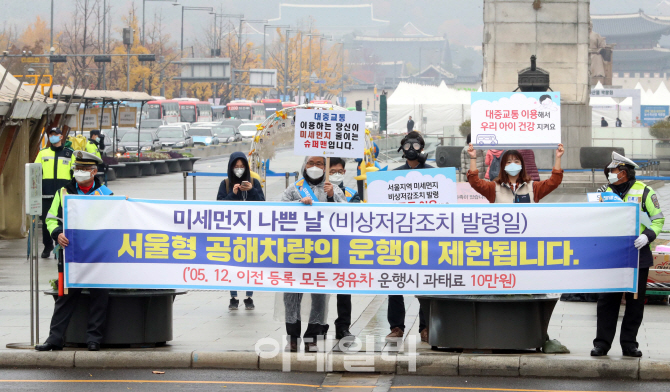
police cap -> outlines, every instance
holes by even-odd
[[[86,165],[90,165],[94,166],[103,163],[102,159],[93,154],[83,151],[78,150],[73,153],[75,160],[75,165],[80,165],[84,166]]]

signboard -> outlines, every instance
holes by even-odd
[[[84,109],[79,109],[79,114],[77,120],[77,125],[76,130],[82,130],[82,122],[83,124],[83,130],[88,131],[95,129],[112,129],[112,108],[105,108],[103,112],[102,123],[100,119],[101,108],[87,108],[84,116]]]
[[[27,215],[42,215],[42,165],[39,163],[27,163],[25,166],[25,209]]]
[[[366,294],[512,294],[531,293],[636,292],[638,252],[633,243],[638,234],[637,216],[640,208],[634,203],[609,203],[449,205],[431,204],[409,205],[326,203],[308,206],[297,203],[141,200],[126,200],[125,196],[96,197],[67,195],[64,204],[65,235],[72,239],[65,249],[65,287],[93,287],[137,289],[197,289]]]
[[[137,108],[133,107],[120,107],[118,110],[118,119],[119,127],[135,127],[137,123]]]
[[[249,86],[251,87],[272,88],[276,88],[277,84],[277,69],[250,69],[249,72]]]
[[[457,185],[457,197],[458,203],[465,204],[489,204],[489,201],[483,196],[472,188],[472,186],[467,182],[458,182]]]
[[[641,105],[641,125],[644,127],[649,127],[653,125],[657,121],[663,120],[670,115],[669,106],[661,105]]]
[[[40,58],[38,57],[21,57],[21,62],[24,63],[38,63],[40,62]]]
[[[472,142],[476,149],[485,149],[556,148],[561,142],[561,123],[560,92],[527,92],[523,93],[487,92],[472,92],[471,97],[471,124]]]
[[[367,187],[368,203],[388,203],[455,204],[457,200],[455,168],[433,168],[435,169],[382,171],[367,172]]]
[[[363,158],[365,145],[365,112],[324,110],[316,109],[296,109],[295,121],[294,154],[301,156],[317,156],[351,158]]]

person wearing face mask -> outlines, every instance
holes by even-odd
[[[537,203],[561,184],[564,172],[561,168],[561,158],[564,153],[563,145],[559,143],[556,153],[555,162],[550,179],[542,181],[532,181],[527,173],[522,155],[516,150],[508,150],[502,155],[500,172],[497,178],[487,181],[480,179],[476,165],[476,151],[471,143],[467,151],[470,157],[470,169],[467,174],[467,179],[473,189],[488,199],[489,203]]]
[[[40,151],[34,161],[42,165],[42,229],[44,249],[41,255],[42,258],[49,258],[54,246],[52,239],[47,228],[46,217],[57,191],[69,183],[72,178],[71,173],[71,158],[73,153],[72,149],[63,145],[63,139],[62,130],[58,128],[53,128],[46,133],[49,141],[48,146]]]
[[[103,161],[95,155],[82,151],[76,151],[74,154],[75,160],[73,168],[74,172],[73,177],[67,184],[56,193],[46,219],[47,226],[51,236],[62,247],[70,246],[70,240],[65,235],[63,228],[63,201],[65,195],[75,195],[108,196],[113,194],[107,187],[101,184],[99,179],[95,177],[97,166]],[[57,297],[51,321],[49,335],[44,344],[35,345],[36,351],[57,351],[63,349],[65,333],[83,289],[79,288],[68,288],[68,294]],[[109,289],[89,288],[90,296],[90,304],[88,320],[87,343],[88,351],[99,351],[103,337],[109,293]]]
[[[631,202],[639,204],[641,209],[640,214],[646,214],[651,222],[650,226],[640,223],[640,235],[631,246],[635,246],[639,252],[638,283],[638,293],[625,293],[626,303],[620,331],[620,342],[623,356],[638,357],[642,356],[636,337],[643,318],[647,281],[649,269],[653,264],[653,257],[650,245],[660,233],[664,225],[665,220],[655,191],[643,183],[635,179],[635,169],[640,167],[629,159],[612,151],[612,162],[606,167],[609,185],[606,191],[615,193],[625,202]],[[601,293],[598,298],[597,309],[597,329],[591,356],[603,356],[608,354],[615,336],[622,294],[618,293]]]
[[[308,205],[318,202],[345,203],[346,199],[339,186],[334,186],[331,182],[327,182],[325,174],[326,159],[322,156],[311,156],[306,159],[301,171],[303,178],[292,184],[284,191],[281,197],[282,202],[297,202]],[[305,351],[317,351],[317,337],[324,335],[327,330],[327,294],[310,294],[311,300],[308,325],[303,337],[305,344]],[[284,317],[288,339],[288,349],[293,352],[297,351],[301,332],[301,304],[303,300],[303,293],[284,293],[282,303],[284,310]]]
[[[260,182],[256,179],[251,177],[251,171],[245,154],[241,152],[235,152],[231,154],[228,164],[228,177],[221,182],[217,196],[217,200],[234,201],[265,201],[264,196]],[[246,298],[244,301],[246,311],[256,309],[252,297],[254,291],[246,291]],[[237,310],[239,303],[237,291],[230,291],[231,298],[229,305],[229,310]]]
[[[403,156],[406,160],[405,164],[393,170],[429,169],[434,167],[425,163],[427,159],[427,154],[423,152],[425,145],[425,141],[419,132],[414,131],[407,134],[401,141],[399,151],[403,151]],[[387,318],[391,331],[385,338],[389,341],[395,341],[401,339],[404,335],[405,324],[404,324],[406,312],[405,313],[404,295],[389,295],[388,299]],[[419,318],[419,329],[421,341],[428,342],[428,327],[425,321],[424,309],[420,307]]]
[[[357,191],[344,185],[344,177],[346,173],[345,165],[346,163],[344,159],[340,158],[330,158],[330,174],[329,179],[332,184],[337,185],[344,194],[346,198],[348,203],[360,203],[360,196]]]

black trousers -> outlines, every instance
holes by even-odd
[[[405,313],[404,297],[401,295],[388,295],[388,303],[387,318],[391,330],[396,327],[397,327],[404,331],[405,327],[404,323],[405,317]],[[423,308],[420,306],[419,319],[419,332],[426,328],[426,325]]]
[[[51,198],[42,198],[42,217],[41,215],[42,226],[43,243],[46,248],[53,249],[54,247],[53,241],[47,228],[46,221],[46,217],[49,210],[54,199],[53,197]]]
[[[338,316],[335,322],[336,331],[343,330],[348,330],[351,324],[351,312],[352,308],[351,301],[351,294],[337,294],[337,314]]]
[[[634,293],[625,293],[626,300],[625,311],[621,326],[620,341],[622,348],[638,348],[638,343],[636,339],[638,331],[643,319],[645,297],[647,280],[649,268],[640,268],[638,275],[638,298],[634,300]],[[597,335],[593,342],[594,346],[601,347],[607,350],[610,349],[615,335],[621,300],[623,293],[601,293],[598,300],[597,307]]]
[[[304,338],[312,342],[316,342],[318,336],[323,334],[323,326],[319,324],[313,324],[309,323],[306,332],[305,330]],[[286,323],[286,328],[287,334],[292,341],[296,341],[299,339],[301,332],[301,323],[302,322],[298,321],[294,323]]]
[[[64,343],[64,336],[79,299],[81,295],[82,289],[74,288],[69,288],[68,294],[57,298],[51,322],[49,336],[45,342],[63,347]],[[90,304],[88,321],[87,342],[102,343],[104,329],[106,318],[109,293],[109,289],[89,289],[90,293]]]

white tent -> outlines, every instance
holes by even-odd
[[[415,123],[414,128],[425,134],[451,135],[453,133],[457,135],[458,126],[464,121],[470,118],[470,93],[466,91],[461,91],[449,88],[443,81],[439,86],[428,86],[401,82],[388,100],[388,109],[387,120],[389,133],[404,133],[407,129],[406,125],[410,115]]]

